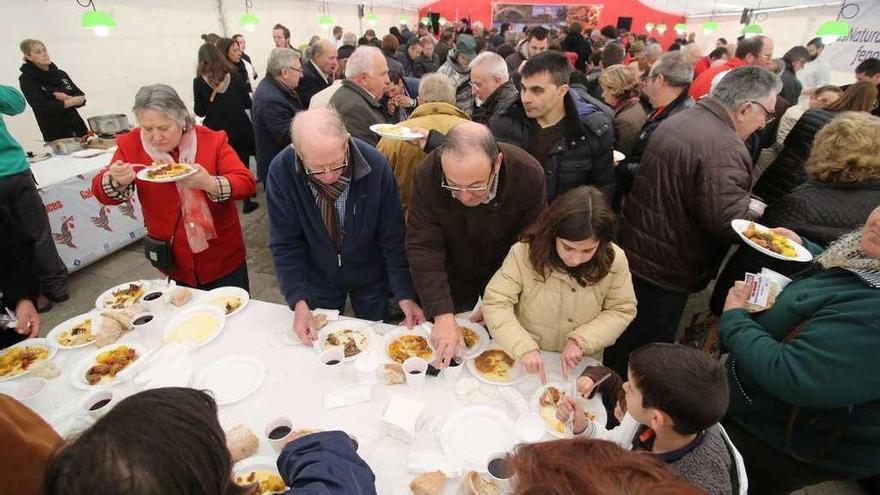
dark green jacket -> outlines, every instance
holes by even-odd
[[[865,476],[880,473],[880,373],[877,368],[880,355],[880,290],[872,288],[851,272],[832,268],[792,283],[781,294],[772,308],[754,316],[741,309],[726,311],[721,318],[720,332],[723,343],[730,353],[728,364],[731,397],[728,418],[771,446],[810,463],[839,472]],[[803,323],[802,329],[789,344],[781,342],[792,330]],[[793,410],[798,414],[790,435],[787,426]],[[820,455],[832,441],[837,431],[840,435],[829,452]],[[816,252],[820,250],[813,245],[810,250]]]

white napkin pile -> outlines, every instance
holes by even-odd
[[[426,406],[424,402],[411,399],[398,395],[393,395],[388,405],[382,418],[382,423],[386,433],[390,436],[406,443],[411,443],[415,438],[416,429],[419,418]]]
[[[360,384],[351,385],[335,391],[324,394],[324,406],[326,410],[353,405],[371,400],[372,396],[372,389],[369,383],[358,383]]]

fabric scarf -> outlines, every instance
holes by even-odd
[[[175,182],[181,206],[181,217],[185,230],[190,248],[193,253],[198,253],[208,249],[208,241],[217,237],[212,216],[205,197],[200,191],[185,187],[181,182]],[[174,159],[170,153],[159,151],[146,140],[144,133],[141,133],[141,142],[145,151],[155,163],[181,163],[194,164],[197,146],[196,133],[194,127],[184,132],[178,145],[179,153],[178,161]]]
[[[331,184],[326,184],[311,177],[309,179],[317,192],[316,199],[316,203],[327,231],[337,250],[337,253],[341,252],[342,232],[339,224],[339,220],[335,205],[337,200],[350,184],[352,172],[351,160],[349,158],[349,165],[344,171],[337,181]]]
[[[212,104],[217,94],[224,94],[227,90],[230,84],[231,76],[228,72],[223,79],[219,84],[215,84],[211,82],[208,78],[203,75],[202,78],[213,90],[209,98],[209,100]]]
[[[855,274],[867,284],[874,288],[880,288],[880,260],[865,256],[861,251],[860,246],[862,238],[862,231],[861,228],[844,235],[830,245],[817,259],[817,263],[824,269],[839,268],[847,270]]]

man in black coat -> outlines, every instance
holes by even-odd
[[[575,21],[570,26],[568,34],[562,42],[561,47],[563,52],[572,52],[577,54],[578,58],[575,64],[575,68],[579,71],[585,71],[587,63],[592,52],[590,45],[583,36],[582,32],[583,28],[580,22]]]
[[[271,53],[267,65],[267,77],[261,81],[254,93],[252,114],[256,147],[257,177],[265,186],[270,163],[277,154],[291,143],[291,122],[296,113],[304,109],[296,89],[301,79],[303,70],[298,52],[288,48],[274,48]]]
[[[311,45],[311,59],[302,66],[303,71],[301,80],[297,88],[304,107],[308,108],[312,97],[320,91],[331,85],[338,65],[338,53],[333,41],[321,39]]]
[[[791,104],[797,104],[798,99],[802,90],[802,85],[795,74],[800,71],[810,59],[810,55],[808,49],[802,46],[795,46],[790,49],[784,54],[783,59],[785,66],[780,76],[783,83],[783,88],[780,94],[785,100]]]

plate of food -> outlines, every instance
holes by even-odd
[[[504,351],[496,347],[490,347],[472,359],[467,360],[467,366],[471,373],[478,379],[486,383],[496,385],[511,385],[519,383],[525,379],[526,375],[520,364],[511,357]]]
[[[371,131],[383,137],[393,140],[399,140],[406,141],[413,140],[425,137],[424,135],[413,131],[407,127],[394,124],[374,124],[369,127]]]
[[[130,344],[123,344],[97,350],[92,352],[80,361],[71,372],[70,379],[73,386],[79,389],[88,390],[107,388],[123,383],[132,377],[139,361],[145,357],[146,353],[141,347]]]
[[[411,357],[419,357],[429,362],[433,361],[434,357],[434,350],[430,343],[430,337],[424,333],[421,332],[415,327],[411,330],[404,328],[395,330],[386,335],[384,347],[387,357],[393,362],[402,364],[407,359]]]
[[[38,362],[51,359],[57,351],[57,346],[48,339],[44,338],[34,338],[22,341],[14,345],[0,351],[0,382],[23,376],[29,372],[32,365]]]
[[[285,492],[287,488],[277,469],[275,459],[270,457],[252,457],[239,461],[233,468],[234,482],[240,486],[249,486],[255,483],[259,483],[257,490],[251,493],[254,495],[265,495]]]
[[[191,165],[183,163],[170,163],[168,164],[155,164],[141,169],[137,172],[136,177],[141,180],[149,182],[162,183],[176,182],[196,173],[198,169]]]
[[[316,345],[319,352],[332,347],[342,347],[344,352],[344,361],[352,361],[362,356],[375,338],[375,333],[369,328],[370,324],[365,322],[353,320],[339,320],[325,324],[319,332]]]
[[[465,318],[456,318],[457,322],[462,329],[463,333],[463,337],[466,349],[464,355],[464,359],[470,359],[475,357],[487,349],[491,340],[486,328],[479,324],[471,321]]]
[[[558,438],[568,438],[572,436],[565,424],[556,418],[556,410],[563,397],[572,393],[572,386],[561,383],[548,383],[537,390],[532,399],[531,403],[532,407],[543,419],[548,433]],[[599,395],[595,395],[590,399],[586,399],[578,394],[577,397],[584,409],[584,413],[587,418],[604,426],[607,420],[607,413]]]
[[[447,455],[461,460],[466,468],[484,471],[489,457],[494,453],[510,451],[521,440],[515,424],[511,418],[501,410],[493,407],[485,406],[470,406],[459,409],[446,419],[443,425],[439,436],[442,448]]]
[[[227,317],[233,316],[243,310],[249,302],[249,293],[242,288],[229,286],[230,287],[221,287],[210,291],[204,294],[198,301],[199,304],[204,304],[213,305],[223,309]]]
[[[732,227],[745,243],[763,253],[774,258],[789,261],[808,262],[812,260],[813,256],[806,248],[782,235],[773,232],[769,228],[754,222],[742,219],[736,219],[731,222]]]
[[[224,309],[215,305],[201,304],[184,310],[177,314],[166,324],[163,336],[164,343],[179,342],[192,342],[198,347],[204,346],[211,342],[218,336],[225,325],[226,319],[226,313]]]
[[[60,349],[75,349],[87,346],[91,344],[95,341],[94,331],[97,330],[97,315],[94,313],[87,313],[69,319],[54,327],[48,334],[46,338]]]
[[[98,297],[95,304],[98,309],[103,310],[114,310],[125,309],[137,304],[150,286],[150,282],[143,280],[139,280],[118,285],[107,290]]]

